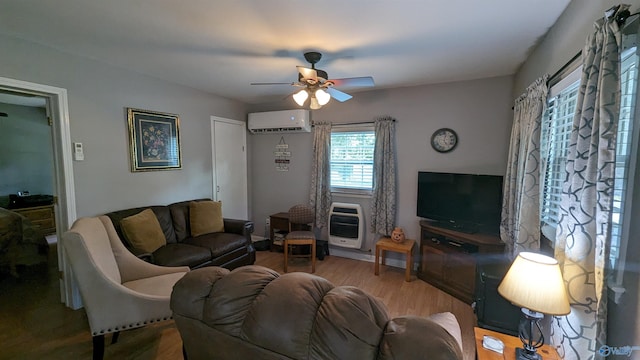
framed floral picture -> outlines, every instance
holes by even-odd
[[[178,115],[131,108],[127,108],[130,142],[131,172],[147,171],[181,169],[180,125]]]

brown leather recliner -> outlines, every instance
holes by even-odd
[[[307,273],[290,273],[282,275],[264,267],[254,265],[241,267],[231,271],[217,267],[209,267],[191,271],[174,285],[170,304],[177,327],[183,340],[186,355],[190,360],[207,359],[441,359],[462,359],[460,328],[454,316],[449,313],[437,314],[429,318],[405,316],[389,320],[385,307],[380,301],[356,287],[346,286],[335,287],[326,279]]]

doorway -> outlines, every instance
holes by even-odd
[[[54,193],[52,129],[48,121],[48,115],[46,99],[40,96],[27,96],[23,94],[18,94],[4,90],[0,90],[0,172],[0,207],[13,209],[25,207],[29,205],[37,206],[41,204],[49,204]]]
[[[55,198],[53,156],[53,137],[49,121],[46,98],[40,96],[19,94],[0,89],[0,207],[19,214],[28,219],[31,226],[37,226],[40,235],[44,235],[49,250],[46,257],[43,250],[45,246],[44,241],[40,242],[41,237],[30,237],[28,230],[16,251],[17,257],[8,262],[10,273],[17,277],[16,266],[28,266],[46,262],[57,269],[55,222]],[[0,245],[7,246],[6,242]],[[4,261],[10,260],[5,257]]]
[[[50,119],[52,133],[54,176],[54,193],[57,199],[55,207],[56,236],[60,240],[62,235],[71,225],[76,218],[75,195],[73,177],[73,169],[71,156],[72,152],[70,134],[67,93],[66,89],[8,78],[0,77],[0,90],[35,97],[41,97],[46,101],[47,115]],[[73,308],[78,308],[81,302],[78,292],[74,288],[70,269],[66,262],[63,248],[58,240],[58,268],[61,273],[60,286],[60,301]]]
[[[248,189],[246,143],[246,123],[241,121],[211,116],[212,158],[213,180],[213,200],[222,202],[223,208],[223,214],[225,218],[240,219],[248,219]]]

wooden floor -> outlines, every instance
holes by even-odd
[[[47,266],[33,266],[22,270],[18,280],[4,274],[0,274],[0,359],[91,359],[92,342],[85,313],[81,310],[71,310],[61,304],[54,260]],[[387,307],[391,317],[408,314],[424,316],[438,312],[449,311],[455,314],[462,329],[465,360],[475,360],[475,350],[473,331],[476,319],[470,306],[444,293],[413,276],[413,282],[404,282],[404,269],[381,266],[380,276],[374,276],[373,263],[330,256],[316,263],[316,274],[326,278],[336,285],[350,285],[357,286],[382,300]],[[162,323],[121,333],[118,343],[106,345],[105,359],[182,359],[181,347],[182,342],[172,320]],[[283,253],[258,251],[256,264],[283,272]],[[296,259],[290,263],[289,271],[310,271],[309,262],[302,259]],[[55,251],[51,252],[50,259],[55,259]]]

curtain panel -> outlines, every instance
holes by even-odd
[[[540,157],[540,142],[542,117],[545,111],[548,91],[547,84],[548,76],[546,75],[529,86],[526,92],[515,101],[514,110],[514,119],[512,128],[507,167],[503,188],[503,203],[500,228],[500,236],[505,245],[505,251],[513,258],[521,251],[538,250],[540,246],[540,175],[544,172]]]
[[[313,155],[311,175],[310,198],[309,202],[311,206],[315,210],[316,218],[315,223],[316,227],[320,228],[327,227],[330,208],[332,200],[330,185],[330,161],[331,123],[327,122],[314,123]]]
[[[373,193],[371,209],[371,231],[375,234],[379,234],[385,236],[389,236],[395,227],[396,209],[397,185],[396,166],[395,119],[387,116],[375,120],[374,174],[373,185]]]
[[[603,359],[606,355],[598,352],[606,343],[607,294],[606,273],[611,235],[611,224],[617,130],[620,104],[620,55],[621,31],[615,19],[617,13],[596,22],[594,31],[588,38],[583,51],[583,69],[571,136],[566,167],[567,176],[561,196],[560,217],[556,235],[555,257],[561,265],[571,304],[571,313],[565,317],[554,317],[552,341],[559,346],[560,355],[565,359]],[[627,10],[628,5],[621,5],[616,12]]]

